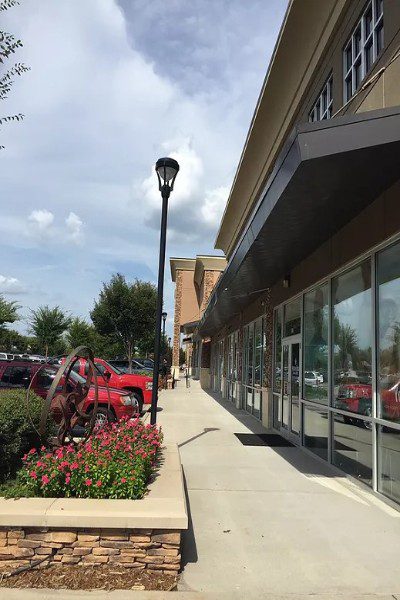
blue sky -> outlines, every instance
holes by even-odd
[[[2,27],[22,39],[25,45],[14,58],[29,65],[32,70],[17,81],[8,100],[2,103],[0,114],[25,113],[25,121],[0,128],[0,142],[6,147],[0,153],[1,203],[0,236],[0,292],[22,305],[19,329],[25,332],[28,310],[41,304],[58,305],[75,315],[87,318],[102,284],[116,271],[156,283],[157,275],[160,202],[153,166],[157,157],[170,154],[182,164],[170,202],[167,256],[191,256],[197,253],[212,253],[215,237],[256,102],[286,7],[286,0],[172,0],[167,3],[156,0],[22,0],[20,5],[2,14]],[[168,330],[172,331],[173,289],[168,268],[166,272],[165,305],[169,315]]]

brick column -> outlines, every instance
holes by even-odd
[[[180,337],[180,327],[182,304],[182,293],[183,279],[181,270],[177,270],[176,275],[175,295],[174,318],[173,346],[172,363],[172,368],[178,368],[178,374],[179,372],[179,359]]]

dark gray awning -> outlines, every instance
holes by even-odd
[[[199,327],[202,335],[211,335],[246,305],[262,290],[272,285],[358,214],[380,194],[400,178],[400,108],[396,107],[333,119],[329,121],[299,125],[293,130],[279,156],[258,203],[223,275],[220,279],[201,321]]]

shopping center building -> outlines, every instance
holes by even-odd
[[[199,352],[202,371],[209,370],[210,388],[292,441],[397,503],[400,497],[400,2],[389,0],[292,0],[289,4],[249,130],[214,246],[226,253],[227,265],[211,295],[194,333],[212,346],[208,363]]]

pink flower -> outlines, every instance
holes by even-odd
[[[125,477],[122,477],[121,479],[121,483],[125,483],[127,481]]]
[[[27,453],[31,455],[36,453],[36,449],[34,448],[33,448]]]
[[[44,467],[45,465],[42,461],[38,460],[36,464],[37,467]]]
[[[36,471],[31,471],[29,474],[30,477],[34,479],[37,479],[37,475]]]
[[[96,486],[98,487],[101,487],[102,483],[101,480],[99,480],[96,482]]]
[[[65,481],[66,484],[69,484],[71,478],[69,477],[71,476],[66,476]]]
[[[90,479],[86,479],[85,481],[85,485],[89,487],[90,486],[92,485],[92,480]]]
[[[43,475],[41,479],[42,479],[42,483],[45,485],[49,483],[50,480],[48,476],[47,475]]]
[[[68,467],[69,465],[68,461],[65,461],[65,460],[61,462],[60,465],[61,468]]]
[[[70,469],[73,470],[78,469],[79,466],[77,462],[73,462],[72,464],[71,462]]]

